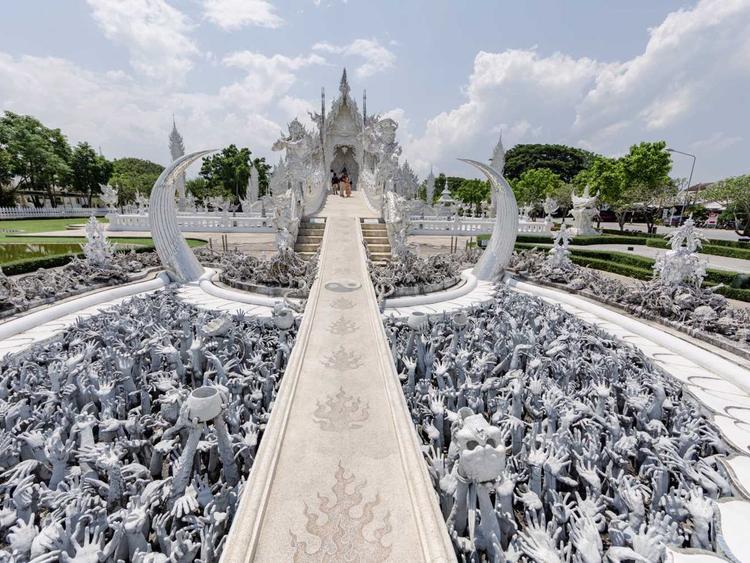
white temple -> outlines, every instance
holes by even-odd
[[[313,213],[324,203],[332,171],[340,174],[345,168],[352,181],[354,190],[363,191],[370,206],[377,210],[381,210],[383,193],[390,190],[408,198],[417,197],[418,179],[407,162],[399,163],[401,148],[396,140],[397,123],[393,119],[367,115],[366,104],[366,91],[363,95],[363,108],[361,113],[352,95],[345,68],[339,84],[339,95],[331,105],[330,110],[326,112],[325,91],[321,91],[321,112],[309,114],[316,126],[316,131],[308,131],[297,118],[288,125],[288,133],[282,136],[273,146],[274,150],[285,151],[284,156],[274,169],[271,183],[274,196],[280,190],[291,189],[303,194],[305,213]]]

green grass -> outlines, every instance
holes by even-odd
[[[84,217],[78,217],[76,218],[29,219],[0,220],[0,231],[6,230],[18,230],[18,233],[0,232],[0,242],[14,238],[14,235],[20,235],[52,231],[64,231],[68,225],[85,223],[88,219]],[[106,219],[102,218],[96,219],[101,223],[107,223]],[[13,242],[11,239],[6,242]]]

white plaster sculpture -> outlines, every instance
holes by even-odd
[[[553,268],[563,268],[568,269],[573,265],[569,258],[570,252],[568,248],[571,241],[572,237],[565,224],[563,223],[558,231],[553,234],[553,245],[548,254],[548,264]]]
[[[280,326],[239,315],[224,317],[186,305],[170,289],[127,301],[106,312],[79,322],[61,336],[0,360],[0,514],[0,561],[39,563],[117,561],[163,563],[218,562],[238,504],[241,488],[249,474],[295,338],[295,319]]]
[[[496,193],[497,201],[497,213],[492,234],[486,248],[473,271],[474,275],[481,280],[494,280],[501,274],[510,262],[518,230],[518,209],[515,197],[509,184],[502,174],[504,167],[504,150],[500,139],[490,166],[473,160],[459,159],[476,167],[486,175],[490,183],[492,191]]]
[[[89,265],[95,268],[109,268],[113,261],[115,250],[106,237],[105,232],[104,225],[98,222],[94,216],[91,216],[86,224],[85,230],[85,234],[87,242],[81,246],[84,253],[85,259]]]
[[[572,201],[573,207],[569,213],[574,218],[572,232],[574,236],[599,234],[593,226],[593,219],[597,216],[598,212],[596,208],[597,200],[597,195],[591,196],[589,187],[585,186],[582,196],[577,196],[572,193]]]
[[[396,257],[400,257],[404,255],[408,252],[407,238],[410,222],[405,197],[394,192],[389,192],[385,193],[384,206],[384,219],[386,223],[387,230],[392,253]]]
[[[118,192],[116,188],[108,184],[106,185],[100,185],[101,193],[99,197],[102,201],[111,213],[116,207],[118,200]]]
[[[750,309],[732,306],[727,299],[712,288],[706,289],[695,285],[695,280],[689,277],[680,284],[665,283],[660,277],[644,282],[615,279],[591,269],[569,264],[553,268],[548,257],[539,251],[523,250],[514,255],[510,268],[528,277],[561,284],[567,289],[591,295],[598,299],[625,309],[631,314],[652,320],[669,321],[676,328],[690,332],[724,337],[746,348],[750,343]]]
[[[552,214],[559,210],[559,204],[557,200],[551,197],[547,197],[544,202],[543,207],[545,214],[545,222],[549,223],[549,224],[553,223]]]
[[[162,173],[156,181],[151,192],[149,217],[154,244],[164,267],[176,281],[182,282],[195,281],[203,274],[204,270],[187,244],[177,225],[175,202],[175,178],[182,173],[196,160],[214,151],[209,149],[188,154],[171,163]]]
[[[386,327],[404,390],[459,561],[613,561],[662,562],[666,546],[699,548],[733,560],[719,534],[716,518],[717,499],[733,495],[733,487],[719,460],[730,451],[709,419],[704,417],[704,407],[683,390],[681,384],[653,366],[639,351],[540,299],[499,287],[493,301],[450,318],[387,320]]]
[[[671,249],[664,254],[657,257],[654,266],[655,277],[663,283],[674,286],[683,285],[690,285],[697,288],[701,286],[706,275],[707,260],[699,256],[698,252],[706,239],[704,235],[695,228],[694,222],[691,216],[679,227],[665,236],[670,241]]]

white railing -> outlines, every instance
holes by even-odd
[[[37,218],[81,217],[88,217],[92,215],[98,216],[102,216],[107,213],[107,209],[103,208],[67,207],[60,206],[55,208],[36,207],[0,207],[0,219]]]
[[[181,231],[202,232],[274,232],[272,216],[249,215],[215,212],[217,213],[178,213],[177,222]],[[109,231],[150,231],[149,216],[145,214],[109,214],[107,217],[109,221]]]
[[[495,223],[495,218],[477,218],[457,216],[453,218],[412,218],[408,234],[419,235],[429,235],[474,236],[480,234],[491,234]],[[551,236],[552,224],[543,221],[537,222],[529,222],[519,221],[518,234],[547,234]]]

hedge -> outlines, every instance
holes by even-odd
[[[650,280],[653,276],[653,268],[654,260],[642,256],[612,251],[602,251],[582,249],[571,249],[571,261],[578,265],[622,275],[641,280]],[[750,275],[720,270],[708,269],[704,283],[704,287],[711,287],[723,284],[716,292],[733,299],[750,302]],[[516,249],[528,249],[537,248],[541,250],[547,250],[551,245],[537,245],[526,243],[516,243]]]
[[[736,247],[717,245],[713,244],[714,240],[711,244],[704,244],[699,252],[704,254],[728,257],[740,259],[750,260],[750,249]],[[668,240],[661,240],[649,239],[647,242],[647,246],[658,248],[669,248],[670,246]],[[726,242],[736,242],[734,241],[723,241]]]
[[[63,266],[71,262],[74,257],[83,257],[83,252],[78,253],[58,255],[23,259],[0,265],[0,267],[5,275],[9,276],[30,273],[42,268],[48,269]],[[154,245],[140,246],[133,249],[137,253],[147,252],[154,250]],[[117,252],[130,252],[130,249],[122,249]]]

